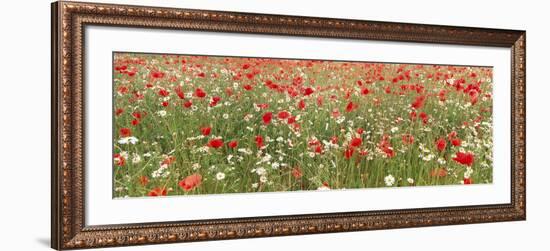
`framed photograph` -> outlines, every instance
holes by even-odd
[[[522,220],[526,219],[525,148],[525,56],[526,31],[308,17],[72,2],[54,2],[52,10],[52,248],[70,249],[368,230]]]

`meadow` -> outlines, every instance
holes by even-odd
[[[113,68],[114,121],[113,144],[114,197],[128,197],[344,189],[392,187],[486,184],[492,182],[492,67],[482,67],[281,59],[126,53],[115,53]]]

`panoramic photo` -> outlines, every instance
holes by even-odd
[[[454,185],[489,184],[493,182],[492,67],[386,63],[370,62],[236,57],[113,52],[113,198],[133,197],[295,191]]]

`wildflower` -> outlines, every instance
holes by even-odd
[[[473,164],[474,160],[474,154],[472,153],[457,152],[456,155],[457,156],[453,158],[453,160],[461,164],[465,165],[470,166]]]
[[[179,182],[178,184],[184,191],[188,191],[192,190],[197,187],[202,183],[202,177],[200,174],[196,173],[189,176],[188,176]]]
[[[165,188],[164,187],[160,188],[161,187],[157,187],[153,189],[148,193],[148,196],[166,196],[167,194],[167,192]]]
[[[221,172],[219,172],[216,174],[216,178],[219,182],[219,180],[223,180],[225,177],[225,173]]]
[[[391,174],[387,176],[384,179],[385,185],[388,186],[393,186],[394,182],[395,184],[395,180],[394,176],[392,176]]]
[[[439,151],[441,151],[445,150],[447,142],[446,144],[446,142],[444,138],[439,138],[436,142],[436,146],[438,150]]]

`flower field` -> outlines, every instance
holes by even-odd
[[[390,187],[452,185],[492,183],[492,68],[453,66],[252,58],[123,53],[115,53],[113,71],[114,118],[113,141],[114,197],[129,197],[342,189]]]

